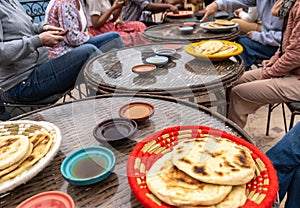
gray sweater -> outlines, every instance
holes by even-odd
[[[33,24],[30,17],[25,12],[21,4],[16,0],[0,0],[0,86],[2,90],[6,91],[25,80],[26,80],[35,67],[48,60],[48,52],[47,48],[43,46],[38,36],[38,34],[42,32],[44,23],[37,24]]]

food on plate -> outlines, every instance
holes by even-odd
[[[171,12],[169,12],[168,11],[167,16],[184,16],[193,14],[193,12],[191,11],[179,11],[179,13],[178,14]]]
[[[0,137],[0,170],[6,169],[8,167],[16,163],[22,159],[26,154],[28,150],[30,143],[27,137],[22,135],[14,135],[12,136],[4,136]]]
[[[182,141],[174,147],[173,154],[173,164],[179,169],[194,178],[204,182],[223,185],[239,185],[246,184],[254,178],[255,174],[255,163],[251,155],[249,150],[245,147],[236,144],[227,139],[222,138],[218,139],[208,135],[207,137]]]
[[[218,28],[222,28],[228,26],[232,26],[236,24],[237,23],[228,20],[224,20],[218,19],[220,20],[216,20],[213,22],[209,22],[205,24],[205,27]]]
[[[172,160],[173,152],[169,152],[156,161],[151,167],[146,176],[146,181],[147,185],[150,190],[156,197],[165,202],[171,205],[178,206],[189,205],[212,205],[220,202],[228,195],[233,186],[211,184],[205,183],[201,181],[195,179],[191,177],[173,165]]]
[[[234,52],[238,50],[238,48],[236,45],[232,44],[227,44],[217,40],[215,41],[208,41],[195,47],[195,52],[200,54],[209,55],[218,55],[229,54]]]
[[[0,171],[0,182],[3,182],[11,179],[19,175],[30,168],[35,164],[48,153],[51,148],[53,141],[53,139],[51,135],[46,132],[41,132],[34,134],[32,137],[28,138],[27,136],[19,135],[9,136],[12,138],[21,138],[26,141],[28,142],[28,146],[26,149],[25,153],[21,159],[17,162],[8,166],[5,170]],[[1,145],[2,146],[7,143],[2,141],[6,141],[5,137],[0,137]]]
[[[26,153],[23,158],[19,161],[17,163],[13,164],[5,169],[1,170],[0,173],[0,177],[16,169],[19,165],[23,163],[24,160],[28,158],[32,151],[33,147],[33,146],[34,145],[30,144]]]
[[[236,23],[229,20],[219,19],[215,20],[214,23],[221,25],[227,26],[231,26],[235,24]]]
[[[180,206],[180,208],[233,208],[240,207],[244,205],[247,199],[246,192],[246,185],[241,185],[237,186],[233,186],[231,192],[226,196],[224,200],[217,204],[208,206],[200,206],[202,205],[194,206]]]
[[[214,54],[215,55],[219,55],[231,53],[236,51],[237,49],[238,51],[238,47],[236,45],[230,44],[232,45],[225,44],[224,45],[220,50],[220,51]]]
[[[204,54],[207,55],[211,55],[216,53],[219,52],[224,45],[222,42],[218,41],[208,41],[204,43],[199,45],[195,48],[195,52],[198,53]]]

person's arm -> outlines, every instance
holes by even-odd
[[[25,58],[33,52],[36,51],[37,48],[45,46],[49,46],[51,47],[57,44],[58,42],[63,40],[64,38],[63,36],[59,35],[59,31],[52,31],[42,32],[41,34],[28,37],[24,35],[21,39],[4,42],[3,37],[3,32],[2,23],[0,19],[0,61],[1,65],[10,65],[16,62]]]
[[[270,30],[266,32],[262,32],[252,31],[251,41],[252,40],[256,41],[264,45],[279,46],[280,44],[282,33],[283,32],[279,31]]]
[[[58,13],[59,17],[59,23],[62,28],[69,31],[65,39],[66,43],[73,47],[79,46],[80,45],[86,42],[90,38],[88,33],[86,32],[82,32],[81,24],[79,14],[76,5],[71,4],[68,2],[64,2],[59,9]]]
[[[33,23],[33,28],[35,33],[38,34],[42,33],[44,30],[44,26],[48,23],[42,22],[41,22],[37,24],[35,23]]]
[[[167,11],[173,12],[174,13],[178,13],[179,11],[177,7],[171,4],[157,3],[149,3],[145,8],[145,10],[151,11],[153,13],[157,13]]]
[[[88,0],[89,10],[90,10],[91,20],[92,26],[96,29],[97,29],[107,22],[110,18],[112,14],[113,15],[113,19],[111,21],[115,22],[119,17],[121,13],[124,3],[119,3],[118,0],[115,0],[112,6],[105,11],[106,12],[100,12],[104,9],[100,7],[105,7],[99,2],[96,1],[98,0]]]
[[[257,8],[255,7],[249,7],[248,12],[242,11],[241,11],[238,13],[238,17],[248,22],[255,22],[258,18],[259,14],[258,16]]]
[[[296,23],[293,27],[293,29],[290,37],[288,37],[288,44],[290,44],[286,47],[284,52],[282,56],[277,59],[271,67],[267,67],[263,72],[263,78],[268,78],[284,76],[293,70],[297,68],[300,68],[300,43],[299,45],[300,39],[300,10],[298,11],[297,9],[297,14],[289,17],[293,18],[293,22]]]
[[[228,1],[224,0],[217,0],[213,2],[205,7],[205,11],[206,11],[203,17],[200,21],[201,23],[209,17],[213,15],[219,10],[230,11],[232,12],[240,8],[242,8],[256,6],[254,1],[249,0],[232,0]]]

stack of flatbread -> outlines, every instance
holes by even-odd
[[[217,20],[213,21],[215,22],[210,22],[204,25],[207,27],[217,28],[221,27],[232,26],[236,23],[229,20],[219,19]]]
[[[195,47],[195,52],[200,54],[207,55],[217,55],[228,54],[234,52],[238,50],[238,48],[236,45],[232,44],[226,44],[220,41],[216,40],[211,40],[198,45],[198,46]]]
[[[1,136],[0,139],[0,183],[4,182],[13,178],[19,175],[30,168],[46,155],[51,148],[53,141],[52,136],[46,132],[40,132],[30,136],[19,135]]]
[[[170,205],[185,208],[199,207],[220,208],[236,208],[244,205],[247,199],[246,192],[246,184],[254,178],[255,174],[255,164],[248,149],[223,138],[215,138],[210,136],[208,137],[184,140],[176,145],[172,151],[164,155],[156,161],[154,163],[146,174],[146,182],[149,189],[154,195],[162,201]]]

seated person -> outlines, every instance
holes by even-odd
[[[270,60],[264,60],[262,63],[263,67],[245,72],[232,89],[230,95],[230,99],[228,117],[242,128],[245,126],[247,120],[248,114],[254,113],[257,109],[264,105],[269,104],[282,103],[300,100],[300,58],[300,47],[299,43],[300,31],[300,1],[292,2],[295,4],[289,4],[289,7],[280,7],[279,12],[277,7],[284,1],[291,1],[289,0],[278,0],[272,10],[272,15],[279,15],[280,18],[284,20],[283,35],[282,45]]]
[[[248,31],[247,35],[243,35],[239,36],[237,42],[241,44],[244,49],[241,55],[244,61],[246,72],[252,65],[258,61],[267,60],[272,57],[280,45],[281,41],[282,29],[282,20],[277,17],[271,15],[271,10],[274,4],[274,1],[266,0],[238,0],[216,0],[205,8],[206,12],[204,16],[200,21],[204,21],[208,17],[212,15],[219,10],[233,11],[239,8],[257,7],[259,16],[259,18],[262,22],[262,32],[254,31]]]
[[[3,91],[14,100],[22,102],[29,102],[44,99],[52,95],[65,92],[74,87],[77,77],[83,66],[89,58],[97,54],[101,54],[100,50],[92,44],[83,44],[64,54],[57,58],[50,59],[47,47],[53,47],[65,39],[64,33],[64,29],[43,23],[37,24],[32,23],[31,17],[27,15],[18,0],[11,0],[9,1],[1,1],[0,8],[0,14],[1,18],[0,27],[0,86]]]
[[[153,3],[153,1],[143,0],[128,0],[127,4],[123,7],[122,12],[122,19],[125,21],[140,21],[144,23],[148,26],[155,24],[152,19],[152,14],[168,11],[175,13],[179,12],[177,7],[171,4],[159,3]]]
[[[65,39],[58,44],[51,48],[49,48],[50,56],[52,58],[60,56],[76,47],[85,43],[89,43],[94,45],[98,48],[103,52],[124,47],[124,44],[118,33],[114,32],[106,33],[102,35],[96,36],[91,36],[88,31],[88,26],[87,22],[85,6],[82,0],[50,0],[50,1],[46,10],[45,20],[47,23],[57,27],[60,27],[69,32],[65,35]]]
[[[89,25],[91,25],[90,30],[91,34],[96,35],[101,34],[112,31],[119,33],[124,42],[125,46],[131,46],[140,44],[144,42],[142,36],[142,32],[146,29],[146,25],[144,23],[137,21],[131,21],[123,22],[120,18],[123,6],[126,4],[126,1],[115,0],[113,4],[110,4],[109,0],[86,0],[87,12]]]
[[[258,16],[257,7],[249,7],[247,12],[242,9],[244,8],[240,8],[234,11],[234,15],[239,18],[234,18],[230,20],[234,22],[235,22],[239,24],[240,33],[242,34],[246,34],[251,31],[254,31],[261,32],[261,21],[259,21]]]
[[[300,194],[299,188],[300,184],[300,122],[298,122],[282,139],[269,150],[266,153],[270,160],[272,161],[277,173],[279,184],[279,198],[281,202],[287,193],[286,201],[284,207],[287,208],[299,208],[300,206],[299,202]]]

